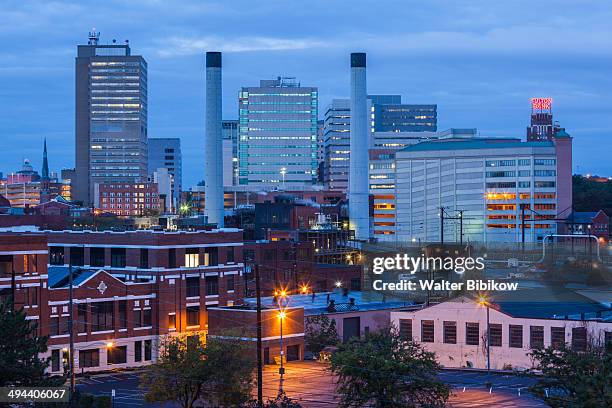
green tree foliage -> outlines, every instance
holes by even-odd
[[[183,408],[191,408],[201,396],[203,391],[207,373],[205,365],[205,349],[200,341],[190,341],[185,337],[168,337],[160,347],[160,354],[157,362],[149,367],[141,377],[140,386],[145,392],[144,398],[146,402],[174,402]]]
[[[26,313],[21,309],[13,311],[11,301],[5,300],[0,303],[0,386],[36,386],[53,385],[51,380],[45,373],[49,360],[39,358],[40,354],[47,352],[47,337],[37,336],[37,323],[33,320],[26,320]]]
[[[573,175],[573,203],[575,211],[598,211],[603,209],[609,216],[612,216],[612,181],[602,182],[595,181],[593,178],[587,178],[577,175]]]
[[[373,333],[361,338],[354,338],[339,347],[338,351],[332,355],[331,371],[338,376],[337,391],[340,396],[339,406],[343,408],[373,407],[382,408],[444,407],[449,396],[450,388],[436,377],[440,367],[435,358],[435,354],[427,351],[417,344],[401,339],[396,329],[391,328]]]
[[[255,360],[256,352],[243,341],[233,339],[227,335],[222,339],[209,337],[205,352],[207,376],[207,381],[205,385],[206,393],[204,397],[212,406],[225,407],[235,407],[250,401],[253,384],[253,374],[256,364]]]
[[[534,369],[542,373],[538,382],[532,389],[535,394],[543,398],[547,404],[553,407],[566,407],[585,408],[612,407],[612,349],[599,346],[589,346],[586,352],[579,352],[567,347],[556,350],[550,347],[542,350],[534,350],[531,354],[534,361]]]
[[[175,402],[183,408],[190,408],[203,402],[215,407],[238,407],[250,400],[253,381],[254,353],[245,343],[227,336],[222,339],[218,338],[209,338],[206,347],[199,341],[183,337],[169,337],[162,345],[158,362],[150,366],[141,378],[141,387],[145,392],[145,402]]]
[[[246,408],[302,408],[302,405],[296,401],[288,397],[284,393],[280,393],[274,400],[269,400],[261,406],[257,401],[251,401],[246,405],[243,406]]]
[[[304,338],[306,350],[316,354],[322,351],[325,347],[337,345],[339,341],[339,337],[337,332],[335,320],[329,318],[327,315],[321,314],[321,315],[309,317],[306,322],[305,333]]]

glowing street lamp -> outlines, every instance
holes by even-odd
[[[287,171],[288,170],[284,167],[283,166],[280,170],[280,173],[282,177],[282,183],[283,191],[285,188],[285,178]]]
[[[480,295],[478,299],[478,304],[486,307],[487,331],[486,341],[487,357],[487,372],[490,373],[490,318],[489,320],[490,314],[490,305],[486,296]]]
[[[278,316],[280,324],[280,364],[279,373],[280,377],[279,384],[279,395],[283,393],[284,371],[285,373],[283,359],[284,355],[283,344],[283,322],[286,317],[286,312],[280,308]]]
[[[342,282],[340,281],[336,281],[335,284],[336,287],[338,288],[342,287]]]

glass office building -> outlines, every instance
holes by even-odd
[[[264,188],[297,189],[310,189],[317,181],[317,134],[318,92],[316,87],[303,87],[293,78],[280,77],[272,80],[261,80],[259,87],[242,87],[239,97],[238,185],[260,186]]]
[[[76,172],[74,194],[76,200],[80,200],[86,205],[91,205],[93,201],[93,191],[95,183],[113,183],[146,181],[147,177],[147,64],[142,56],[132,55],[128,43],[103,45],[98,44],[99,34],[92,31],[87,45],[79,45],[76,61]]]

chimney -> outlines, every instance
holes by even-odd
[[[217,224],[218,228],[223,228],[224,222],[223,170],[222,139],[222,95],[221,72],[221,52],[206,52],[206,90],[205,145],[205,214],[208,218],[208,222]]]
[[[349,201],[349,228],[355,231],[355,238],[359,240],[369,240],[369,191],[368,168],[368,157],[369,135],[367,104],[366,65],[366,53],[351,53],[351,77],[350,84],[351,88],[350,109],[351,118],[350,127],[350,165],[348,197]]]

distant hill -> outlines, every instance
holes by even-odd
[[[597,211],[603,209],[607,215],[612,216],[612,181],[597,177],[585,177],[578,175],[573,175],[573,199],[575,211]]]

